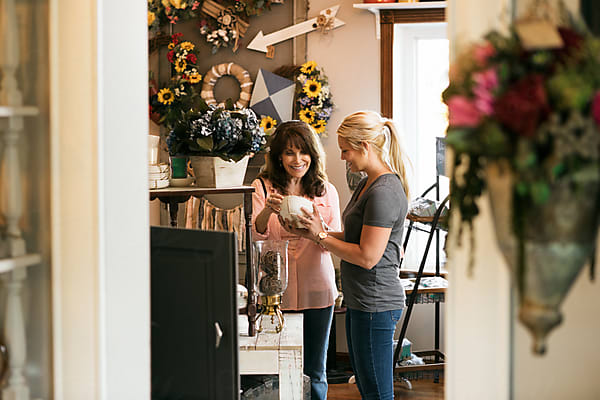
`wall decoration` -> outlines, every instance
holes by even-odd
[[[519,319],[534,337],[534,353],[544,354],[548,333],[562,322],[560,305],[585,263],[594,260],[600,213],[600,62],[597,56],[600,40],[578,25],[572,25],[573,18],[566,14],[551,18],[553,14],[537,15],[537,11],[547,9],[534,2],[528,18],[513,23],[505,33],[490,31],[481,42],[468,48],[450,69],[451,83],[442,96],[449,109],[449,126],[445,143],[454,150],[454,168],[451,179],[452,213],[459,211],[459,217],[450,220],[459,222],[459,234],[463,226],[469,228],[474,241],[473,221],[479,212],[478,199],[485,190],[489,191],[497,242],[509,267],[519,295]],[[562,39],[557,48],[526,47],[524,43],[539,43],[546,40],[548,26]],[[529,25],[534,19],[545,25],[544,30],[519,29],[525,20]]]
[[[149,12],[148,19],[149,29],[151,19],[156,22],[158,26],[166,24],[175,24],[181,21],[194,18],[200,15],[200,9],[201,1],[197,0],[148,0],[148,8]]]
[[[326,136],[326,125],[329,120],[334,107],[327,77],[315,61],[308,61],[300,66],[299,73],[296,78],[297,83],[296,96],[296,107],[298,111],[298,117],[313,127],[317,133]]]
[[[153,121],[160,125],[164,124],[170,129],[181,115],[196,106],[200,96],[198,96],[199,88],[202,76],[199,72],[196,64],[199,56],[195,45],[189,41],[182,41],[182,34],[178,33],[171,36],[171,41],[168,45],[169,50],[167,57],[174,73],[168,83],[159,87],[152,80],[150,86],[150,116]]]
[[[201,33],[213,47],[213,54],[222,47],[232,47],[233,51],[237,51],[239,38],[243,37],[249,25],[248,17],[260,15],[264,10],[270,10],[272,4],[282,4],[284,0],[221,0],[217,1],[211,0],[148,0],[148,27],[151,38],[160,32],[161,27],[166,25],[172,26],[184,20],[204,18],[200,21],[201,27]]]
[[[322,10],[317,17],[308,20],[303,22],[266,35],[260,30],[253,40],[248,44],[247,48],[253,50],[267,53],[268,47],[280,42],[290,39],[296,36],[310,32],[319,29],[324,33],[336,28],[346,24],[346,23],[334,17],[339,9],[339,4],[338,5]]]
[[[238,41],[240,37],[244,37],[246,31],[249,25],[247,21],[238,16],[235,6],[229,6],[227,7],[212,0],[205,0],[202,6],[202,12],[211,17],[216,21],[216,28],[214,22],[210,23],[206,20],[201,21],[201,26],[200,33],[205,36],[208,43],[212,45],[212,53],[214,54],[222,47],[233,47],[234,53],[238,48]]]
[[[248,72],[242,67],[237,64],[231,63],[223,63],[218,65],[213,66],[206,74],[202,88],[201,95],[202,99],[209,105],[217,105],[213,92],[216,81],[225,75],[230,75],[236,78],[240,85],[240,98],[234,102],[237,108],[243,108],[248,105],[251,95],[253,83]],[[221,102],[218,106],[225,106],[225,102]]]
[[[263,69],[260,69],[255,82],[250,105],[257,115],[262,116],[269,116],[280,122],[291,120],[293,116],[293,109],[294,97],[296,85],[294,81],[285,78]]]

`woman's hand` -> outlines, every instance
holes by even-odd
[[[298,216],[298,220],[304,225],[306,232],[306,237],[314,241],[318,241],[318,234],[321,232],[326,230],[326,227],[320,214],[316,206],[313,203],[313,209],[311,214],[306,208],[301,208],[304,214],[305,215]]]
[[[272,213],[274,213],[278,215],[281,209],[282,199],[283,201],[283,197],[282,195],[278,193],[273,192],[268,195],[268,196],[265,202],[265,208],[266,208]]]
[[[295,224],[291,221],[284,219],[280,216],[278,218],[281,225],[287,232],[303,237],[307,238],[312,239],[309,235],[310,235],[307,229],[301,228],[297,228]]]

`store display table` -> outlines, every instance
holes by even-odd
[[[302,400],[303,389],[303,315],[299,313],[284,313],[285,322],[283,330],[279,333],[272,333],[262,332],[252,337],[248,336],[248,321],[242,314],[238,319],[239,343],[239,365],[240,375],[279,375],[279,399],[284,400]]]

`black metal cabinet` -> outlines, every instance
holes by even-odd
[[[151,227],[151,346],[152,400],[174,399],[178,400],[239,399],[238,335],[236,294],[237,276],[237,242],[235,233],[180,229],[161,227]]]

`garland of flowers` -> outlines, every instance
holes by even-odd
[[[194,108],[199,98],[200,83],[202,80],[202,75],[198,72],[198,68],[196,64],[198,59],[198,53],[195,45],[189,41],[181,41],[183,34],[178,33],[171,36],[171,41],[168,46],[169,50],[166,56],[175,72],[167,84],[158,89],[155,84],[151,81],[150,92],[150,116],[152,120],[159,124],[164,124],[170,128],[182,114]]]
[[[281,3],[281,0],[219,0],[218,3],[212,0],[148,0],[148,29],[151,34],[155,34],[160,31],[160,27],[166,25],[174,25],[181,21],[202,17],[200,24],[200,33],[206,37],[207,42],[213,46],[212,50],[213,54],[223,47],[232,47],[236,52],[238,44],[238,39],[243,36],[248,25],[246,21],[248,17],[261,15],[266,10],[270,10],[273,3]]]
[[[301,65],[298,76],[296,78],[297,83],[296,98],[296,107],[299,119],[311,125],[317,133],[326,136],[326,125],[329,120],[334,107],[327,77],[317,65],[316,61],[309,61]]]

